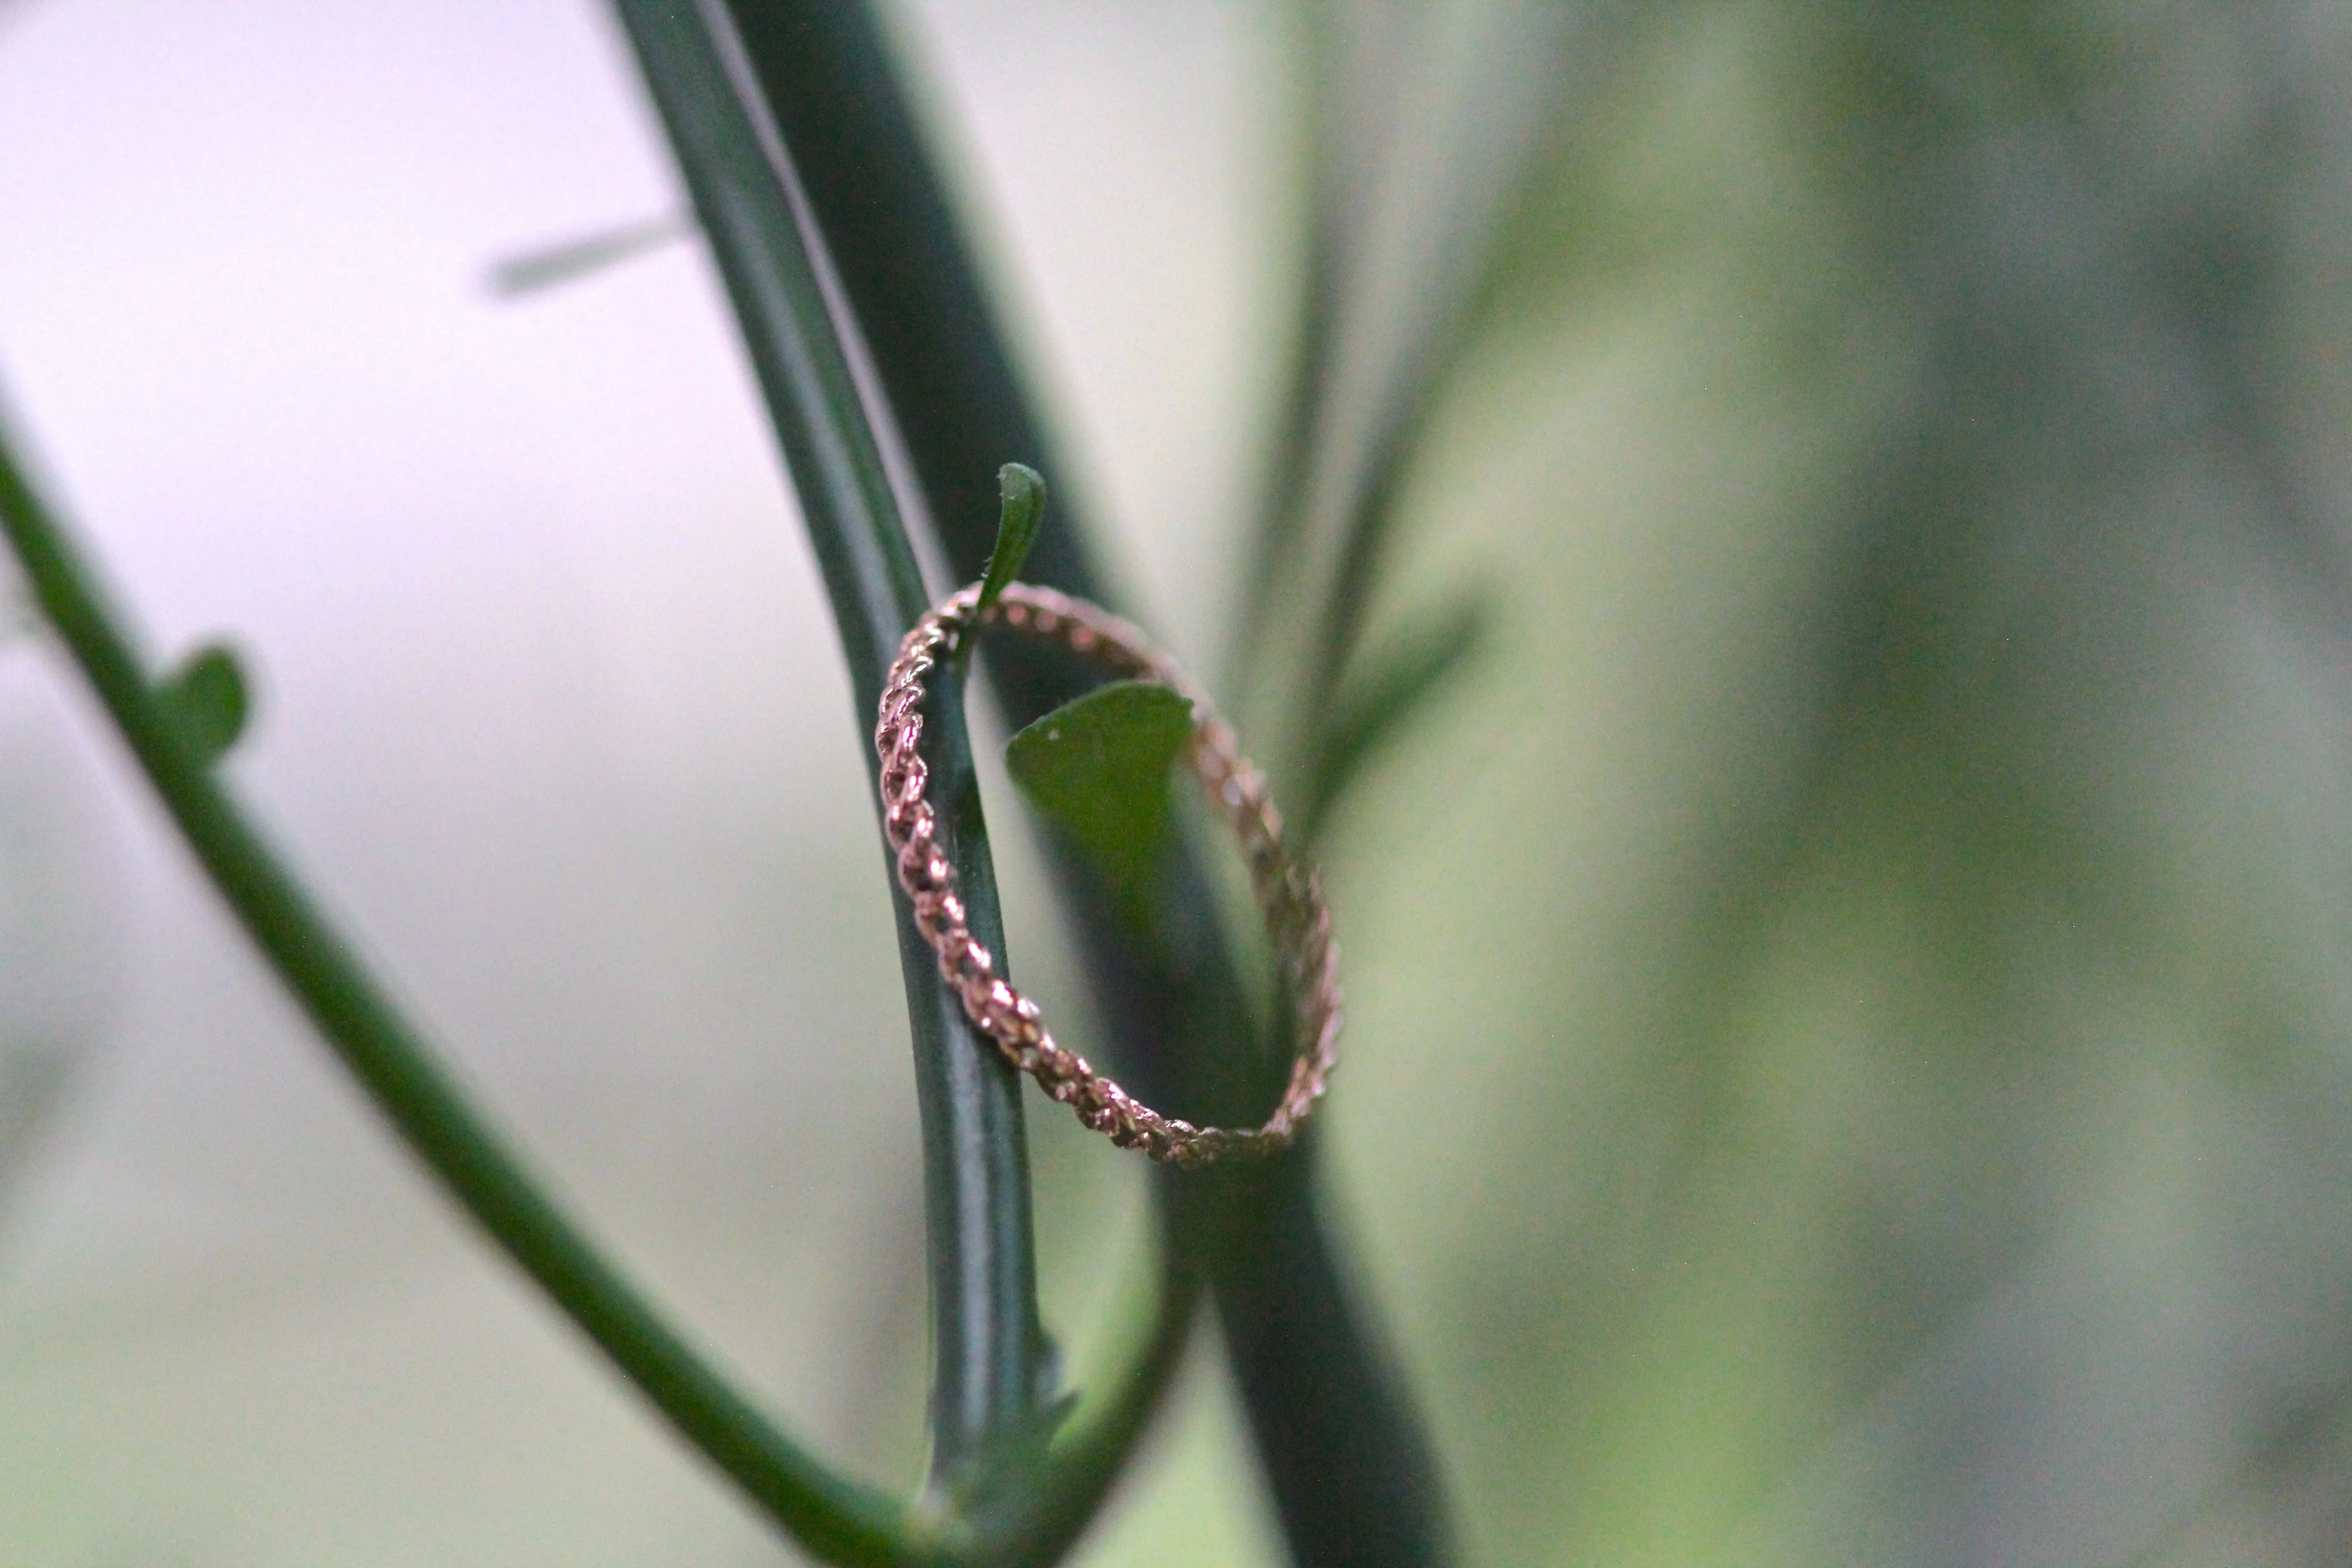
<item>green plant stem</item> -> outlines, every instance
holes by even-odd
[[[871,7],[835,0],[729,0],[858,319],[944,547],[961,579],[977,576],[993,541],[995,467],[1010,458],[1059,474]],[[1443,1489],[1411,1401],[1317,1211],[1309,1149],[1305,1145],[1245,1179],[1172,1177],[1162,1189],[1171,1245],[1211,1273],[1235,1371],[1294,1552],[1300,1562],[1421,1567],[1450,1556]],[[1103,882],[1066,853],[1056,868],[1127,1080],[1149,1100],[1200,1119],[1234,1121],[1264,1116],[1286,1064],[1256,1037],[1202,868],[1187,858],[1171,868],[1150,937],[1129,936]],[[1028,640],[987,647],[989,679],[1014,729],[1091,689],[1098,678],[1059,650]],[[1116,606],[1085,552],[1082,507],[1065,483],[1024,575]]]
[[[844,342],[853,329],[835,314],[822,271],[822,243],[807,221],[793,172],[723,7],[678,0],[617,0],[618,9],[740,321],[821,568],[853,681],[857,734],[866,736],[898,642],[929,604]],[[1018,1440],[1052,1392],[1036,1307],[1028,1183],[1018,1078],[993,1046],[976,1033],[940,973],[892,876],[922,1116],[935,1352],[931,1417],[933,1483],[943,1495],[956,1495],[998,1444]],[[1005,951],[985,829],[961,714],[961,679],[949,669],[935,677],[927,731],[931,797],[941,807],[973,933],[1000,956]],[[862,745],[870,776],[878,765],[870,744]]]
[[[919,1561],[926,1555],[908,1510],[894,1500],[836,1478],[752,1406],[648,1304],[552,1202],[314,903],[250,824],[165,704],[105,605],[92,578],[0,440],[0,521],[47,618],[68,647],[208,877],[299,1005],[405,1142],[460,1205],[679,1431],[811,1551],[841,1564],[883,1564]]]

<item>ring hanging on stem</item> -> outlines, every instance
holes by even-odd
[[[1282,825],[1259,771],[1239,752],[1234,734],[1187,674],[1130,624],[1090,603],[1045,588],[1013,582],[983,613],[977,582],[934,605],[907,634],[879,700],[876,735],[886,834],[919,928],[972,1023],[1052,1097],[1122,1147],[1141,1149],[1152,1159],[1188,1167],[1227,1155],[1271,1153],[1288,1145],[1325,1089],[1343,1020],[1338,951],[1315,868],[1282,843]],[[1192,700],[1193,720],[1184,755],[1244,853],[1277,964],[1295,1005],[1299,1046],[1285,1093],[1270,1119],[1255,1130],[1199,1127],[1153,1111],[1051,1037],[1034,1004],[998,973],[994,955],[971,934],[953,866],[939,843],[937,816],[925,794],[929,770],[919,755],[927,676],[981,626],[995,625],[1058,643],[1118,678],[1155,680]]]

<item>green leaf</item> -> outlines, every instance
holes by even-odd
[[[996,542],[983,571],[978,612],[983,615],[1018,574],[1036,540],[1042,522],[1047,495],[1044,479],[1035,470],[1016,462],[1000,468],[1001,510]]]
[[[226,647],[214,643],[196,649],[163,682],[156,695],[171,714],[183,737],[205,765],[215,763],[232,748],[243,731],[250,710],[247,683],[234,654]]]
[[[1123,901],[1139,908],[1150,899],[1171,809],[1170,771],[1192,731],[1191,700],[1158,682],[1129,680],[1109,683],[1046,714],[1012,737],[1005,752],[1008,770],[1032,804],[1066,834],[1104,872]]]

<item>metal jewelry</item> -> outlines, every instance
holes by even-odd
[[[978,613],[980,584],[969,584],[930,609],[906,636],[879,701],[876,734],[886,836],[920,931],[972,1023],[1050,1096],[1121,1147],[1140,1149],[1154,1160],[1189,1167],[1225,1156],[1270,1153],[1288,1145],[1325,1089],[1343,1021],[1338,952],[1316,868],[1282,843],[1282,824],[1259,771],[1239,752],[1234,734],[1187,674],[1134,626],[1087,601],[1038,586],[1013,582],[984,615]],[[1279,1105],[1264,1125],[1248,1131],[1197,1126],[1153,1111],[1050,1037],[1035,1005],[998,973],[994,955],[971,934],[953,866],[939,843],[937,816],[925,795],[929,771],[919,754],[926,676],[982,626],[998,626],[1060,644],[1118,678],[1156,680],[1192,700],[1193,722],[1184,756],[1244,854],[1277,964],[1296,1009],[1299,1049]]]

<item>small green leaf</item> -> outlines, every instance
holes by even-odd
[[[1014,735],[1005,749],[1008,770],[1032,804],[1060,828],[1102,869],[1121,899],[1139,909],[1151,894],[1171,813],[1170,769],[1190,737],[1191,700],[1158,683],[1129,680],[1109,683],[1044,716]]]
[[[994,546],[983,570],[978,612],[984,615],[1009,584],[1015,580],[1034,542],[1042,522],[1046,499],[1045,482],[1035,470],[1018,463],[1010,463],[1000,468],[1001,508],[999,526]]]
[[[184,738],[207,763],[218,761],[239,739],[249,713],[247,688],[236,657],[225,646],[208,644],[190,655],[159,687],[156,697],[172,710]]]

